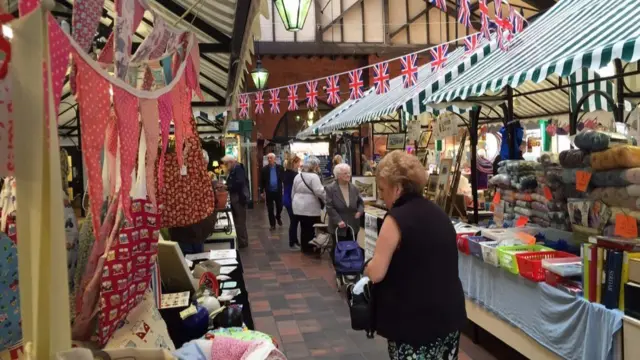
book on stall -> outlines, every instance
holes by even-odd
[[[625,283],[625,307],[624,311],[625,315],[632,317],[636,319],[640,320],[640,284],[632,282]]]
[[[629,239],[617,237],[601,236],[590,236],[588,242],[599,247],[612,249],[624,251],[636,252],[640,252],[640,239]]]
[[[607,258],[606,277],[606,281],[604,293],[603,305],[609,309],[617,309],[619,306],[619,300],[623,262],[623,252],[621,251],[608,250]]]
[[[589,277],[590,269],[590,260],[591,250],[592,244],[582,244],[581,250],[581,254],[583,263],[583,295],[585,299],[589,300],[590,288],[589,289],[590,281]]]
[[[640,252],[629,252],[625,251],[623,254],[622,271],[621,279],[620,283],[619,306],[619,310],[624,310],[625,306],[625,284],[630,281],[640,283]]]
[[[596,246],[591,246],[590,248],[591,254],[589,260],[590,260],[589,269],[589,299],[592,303],[597,301],[597,272],[598,274],[597,264],[598,250]]]
[[[596,282],[596,301],[597,303],[601,303],[601,299],[603,278],[603,263],[604,249],[600,247],[597,247],[597,268],[596,277],[597,275]]]

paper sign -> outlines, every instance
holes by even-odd
[[[421,125],[419,120],[412,120],[407,123],[407,139],[408,141],[412,146],[414,141],[418,141],[421,134]]]
[[[553,196],[551,190],[548,186],[545,186],[544,189],[544,194],[546,198],[550,201],[554,200],[553,199]]]
[[[536,239],[533,235],[523,232],[517,232],[515,235],[519,240],[523,242],[523,244],[529,245],[533,245],[536,243]]]
[[[589,171],[578,170],[576,173],[576,188],[577,190],[582,192],[586,192],[592,175]]]
[[[517,220],[515,226],[518,227],[523,227],[529,222],[529,218],[525,216],[520,216]]]
[[[182,176],[186,176],[187,174],[187,166],[185,165],[184,164],[181,168],[180,173]]]
[[[617,214],[616,216],[615,235],[620,236],[626,238],[637,238],[638,236],[637,222],[635,218],[631,216],[628,216],[624,214]]]
[[[496,192],[493,199],[493,203],[496,204],[500,203],[501,199],[501,193],[498,191],[496,191]]]

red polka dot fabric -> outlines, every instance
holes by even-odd
[[[118,139],[117,121],[116,120],[115,112],[112,107],[110,114],[110,117],[108,121],[106,135],[106,159],[109,171],[108,173],[109,177],[109,194],[115,194],[116,176],[116,162]]]
[[[114,86],[113,91],[113,100],[117,119],[120,148],[120,172],[121,182],[120,195],[123,208],[127,219],[131,219],[130,209],[131,203],[130,192],[132,184],[132,179],[131,175],[134,168],[138,149],[140,131],[138,117],[138,98],[124,90]]]
[[[184,165],[183,150],[185,134],[184,133],[184,119],[183,121],[184,114],[182,102],[184,101],[184,93],[187,91],[186,86],[185,78],[183,75],[171,91],[171,95],[173,118],[175,133],[175,145],[178,164],[180,168]]]
[[[171,93],[169,92],[162,95],[158,98],[158,106],[160,121],[160,127],[162,135],[162,147],[159,161],[158,182],[158,189],[161,189],[164,185],[164,174],[163,170],[164,164],[164,160],[169,140],[170,125],[172,116]]]
[[[92,218],[94,233],[97,239],[100,226],[100,213],[103,191],[100,162],[101,154],[105,139],[105,132],[110,109],[109,83],[82,60],[76,62],[78,67],[77,88],[77,100],[83,106],[79,106],[82,141],[82,150],[84,163],[87,168],[91,206]]]

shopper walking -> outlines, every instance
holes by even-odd
[[[387,339],[390,359],[458,359],[460,332],[466,323],[465,301],[458,271],[458,255],[456,247],[456,233],[448,216],[437,205],[421,196],[427,181],[426,173],[418,158],[401,151],[393,151],[385,156],[377,167],[377,182],[381,195],[389,211],[381,228],[373,257],[364,271],[373,283],[376,329],[379,334]]]
[[[328,217],[328,228],[334,239],[331,255],[333,260],[335,246],[338,241],[345,239],[352,240],[356,239],[360,226],[360,218],[364,212],[364,203],[357,188],[351,182],[351,177],[352,173],[351,168],[348,164],[342,163],[335,166],[333,171],[336,181],[326,187],[326,209]],[[353,231],[353,233],[349,230],[349,226]],[[336,239],[336,229],[338,235]]]
[[[248,237],[246,225],[246,207],[249,197],[247,179],[245,169],[243,165],[237,162],[236,158],[231,155],[227,155],[222,160],[229,172],[226,185],[230,196],[230,201],[236,234],[239,248],[244,248],[248,247]]]
[[[261,195],[266,202],[269,220],[271,230],[274,230],[276,226],[276,221],[279,226],[282,226],[281,214],[283,205],[282,202],[282,193],[283,189],[282,184],[284,173],[284,168],[280,165],[276,164],[276,158],[275,154],[271,153],[267,155],[268,164],[261,169],[260,186],[260,191]]]
[[[292,206],[292,191],[294,180],[299,174],[299,170],[301,163],[301,159],[297,156],[287,159],[287,165],[284,174],[283,184],[284,188],[283,195],[283,204],[286,209],[290,219],[289,230],[289,246],[291,250],[299,250],[300,244],[298,237],[298,228],[299,220],[294,214]]]
[[[314,229],[313,224],[320,223],[321,214],[325,199],[325,191],[320,178],[317,173],[319,169],[319,160],[314,156],[310,156],[305,162],[302,173],[298,174],[294,180],[292,188],[292,209],[294,213],[299,220],[301,228],[301,249],[303,253],[310,254],[314,252],[312,246],[308,243],[314,238]]]

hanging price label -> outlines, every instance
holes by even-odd
[[[544,189],[544,194],[547,200],[552,201],[553,199],[553,195],[551,189],[547,186],[545,186]]]
[[[638,238],[638,233],[637,222],[634,217],[623,214],[617,214],[616,216],[615,235],[626,238]]]
[[[529,218],[525,216],[520,216],[516,221],[515,227],[523,227],[529,222]]]
[[[493,203],[496,204],[500,203],[501,199],[501,195],[499,191],[496,191],[496,192],[493,198]]]
[[[579,169],[576,173],[576,188],[577,190],[582,192],[586,192],[592,175],[591,172],[580,170]]]

